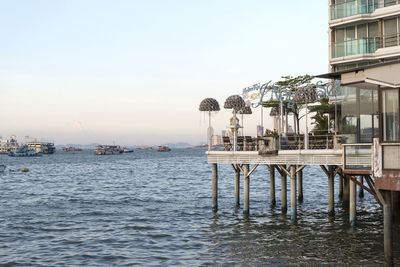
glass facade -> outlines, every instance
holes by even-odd
[[[390,89],[386,90],[382,90],[382,140],[385,142],[400,142],[399,122],[400,124],[399,117],[399,89]]]
[[[372,137],[379,135],[378,110],[378,90],[371,90],[348,87],[344,87],[340,89],[342,93],[341,97],[342,99],[341,108],[342,106],[341,132],[343,136],[343,143],[349,144],[366,143],[372,143]]]
[[[332,20],[346,17],[361,14],[372,13],[375,9],[379,8],[379,0],[337,0],[335,5],[331,5],[331,18]]]

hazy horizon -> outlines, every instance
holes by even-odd
[[[17,1],[1,1],[0,33],[3,39],[0,45],[1,95],[3,100],[0,110],[0,136],[7,138],[14,133],[19,139],[27,135],[53,141],[57,144],[115,143],[128,145],[184,142],[195,144],[206,141],[207,116],[198,112],[198,106],[205,97],[217,98],[222,109],[226,98],[233,94],[240,94],[243,88],[253,84],[279,80],[284,75],[320,74],[328,71],[328,15],[325,2],[319,0],[270,2],[258,0],[247,2],[229,0],[196,2],[179,0],[119,1],[94,0],[80,1],[21,0]],[[216,135],[227,127],[230,112],[223,109],[212,118]],[[259,109],[245,119],[246,133],[254,135],[260,120]],[[265,111],[265,126],[271,128],[272,122]]]

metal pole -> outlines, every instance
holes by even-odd
[[[213,163],[212,166],[212,208],[215,213],[218,209],[218,165],[215,163]]]
[[[238,167],[235,171],[235,206],[238,207],[240,206],[240,171]]]
[[[287,214],[287,175],[284,173],[285,174],[281,175],[281,195],[282,201],[282,214]],[[286,168],[286,165],[283,165],[284,168]]]
[[[212,145],[212,135],[211,130],[212,132],[211,127],[211,113],[209,110],[209,120],[208,135],[208,149],[210,152]]]
[[[308,150],[309,146],[309,140],[308,125],[308,105],[306,102],[306,127],[305,142],[305,149]]]
[[[329,166],[328,168],[329,172],[328,181],[328,201],[329,205],[328,210],[328,215],[330,216],[334,216],[335,212],[334,207],[334,171],[333,166]]]
[[[249,205],[250,197],[249,199],[250,183],[249,168],[249,164],[245,164],[244,167],[244,208],[243,213],[247,215],[249,215]]]
[[[233,147],[234,145],[233,149],[234,153],[237,149],[237,127],[236,122],[234,126],[233,125],[234,129],[234,142]],[[236,120],[236,113],[234,109],[233,110],[233,115]]]
[[[351,180],[349,181],[350,185],[350,211],[349,215],[350,223],[352,227],[355,225],[356,215],[356,183]]]
[[[275,206],[276,205],[275,190],[275,166],[273,165],[269,165],[270,177],[270,196],[271,206]]]
[[[296,177],[296,165],[292,165],[290,166],[291,190],[291,221],[294,222],[297,220],[297,192],[296,188],[297,184]]]

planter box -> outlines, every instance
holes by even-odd
[[[278,139],[274,137],[263,137],[259,139],[258,140],[258,154],[263,156],[274,155],[278,154]]]

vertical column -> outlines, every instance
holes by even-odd
[[[244,167],[244,208],[243,213],[247,215],[249,215],[249,201],[250,201],[249,197],[250,183],[249,168],[249,164],[245,164]]]
[[[343,201],[346,203],[350,202],[349,201],[349,179],[347,178],[343,178]]]
[[[391,191],[384,191],[383,194],[384,194],[385,202],[383,206],[384,224],[384,246],[385,262],[385,266],[387,267],[391,267],[394,265],[393,262],[393,249],[392,222],[392,212],[391,195]]]
[[[287,175],[283,172],[282,171],[281,180],[281,196],[282,206],[281,211],[282,209],[282,214],[287,214]],[[286,165],[283,165],[283,168],[286,168]]]
[[[359,198],[363,198],[364,196],[364,190],[360,185],[359,189],[359,193],[358,191],[359,195],[358,193]],[[364,180],[363,176],[360,176],[359,179],[360,184],[363,184],[363,180]]]
[[[215,213],[218,209],[218,165],[215,163],[213,163],[212,166],[212,208]]]
[[[398,191],[392,191],[392,215],[395,222],[399,222],[400,220],[400,192]]]
[[[270,196],[271,206],[275,206],[276,205],[275,190],[275,166],[273,165],[269,165],[270,179]]]
[[[341,200],[343,197],[343,179],[339,174],[339,193],[338,195]]]
[[[303,170],[302,170],[297,173],[298,183],[298,199],[299,203],[302,203],[303,201]]]
[[[328,214],[330,216],[334,216],[335,212],[334,209],[334,170],[333,166],[329,166],[328,169],[329,174],[328,179],[328,203],[329,201]]]
[[[355,225],[356,213],[356,183],[351,180],[349,180],[350,194],[350,206],[349,217],[351,226],[353,226]]]
[[[297,220],[297,192],[296,188],[297,184],[296,177],[296,165],[292,165],[290,166],[291,190],[291,219],[293,222]]]
[[[240,206],[240,169],[237,167],[235,170],[235,206],[238,207]]]

